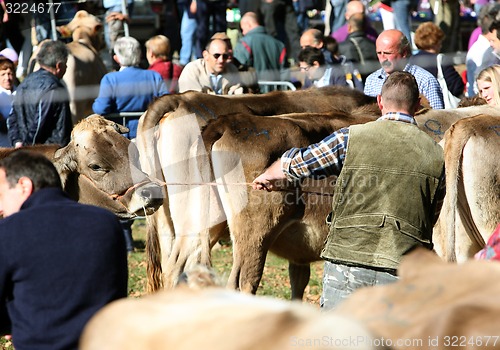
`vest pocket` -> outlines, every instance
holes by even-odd
[[[350,216],[337,219],[335,223],[334,222],[334,227],[339,229],[343,228],[358,227],[383,227],[386,220],[386,216],[382,214],[368,214],[370,215],[354,216]]]

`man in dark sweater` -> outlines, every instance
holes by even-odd
[[[103,209],[78,203],[68,198],[62,190],[59,175],[51,162],[40,154],[19,150],[0,161],[0,214],[5,218],[0,221],[0,327],[2,334],[11,334],[16,350],[40,350],[77,349],[81,331],[89,319],[102,307],[114,300],[127,297],[127,258],[121,226],[113,214]]]

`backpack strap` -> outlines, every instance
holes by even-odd
[[[351,43],[352,42],[356,49],[358,53],[358,55],[360,59],[360,64],[362,65],[366,64],[365,63],[364,57],[362,53],[358,43],[357,42],[354,38],[350,38]]]

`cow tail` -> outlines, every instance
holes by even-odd
[[[445,143],[444,149],[445,163],[446,189],[446,196],[444,204],[446,225],[446,246],[444,250],[444,256],[446,261],[452,262],[456,262],[456,216],[458,205],[458,200],[459,182],[463,181],[461,164],[463,156],[463,149],[471,135],[463,134],[464,129],[459,126],[461,125],[453,124],[446,132],[444,137]]]
[[[148,227],[146,239],[146,258],[147,266],[146,270],[147,274],[147,292],[152,293],[157,291],[163,288],[162,274],[161,261],[161,248],[159,240],[158,229],[156,225],[149,223]]]

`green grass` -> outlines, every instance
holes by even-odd
[[[133,227],[133,232],[135,251],[128,256],[129,274],[128,288],[130,297],[139,297],[146,294],[146,274],[145,247],[146,228],[144,220],[135,220]],[[270,296],[281,299],[290,299],[290,284],[288,274],[288,262],[285,260],[272,254],[268,254],[263,276],[258,290],[256,295],[261,295]],[[223,246],[213,250],[212,255],[213,267],[223,281],[226,281],[230,273],[232,262],[232,251],[231,246]],[[319,299],[321,291],[322,263],[318,262],[311,265],[311,278],[308,286],[305,291],[304,301],[311,304],[319,305]],[[0,341],[0,350],[13,350],[12,343],[2,338]]]

